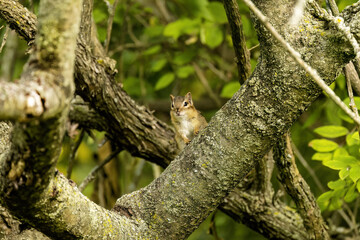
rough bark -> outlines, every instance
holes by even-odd
[[[83,97],[84,100],[89,102],[90,106],[95,109],[103,119],[106,124],[106,130],[109,137],[118,148],[125,148],[135,155],[146,159],[164,167],[175,157],[178,151],[174,136],[174,132],[164,123],[155,118],[146,107],[137,105],[114,80],[115,69],[113,67],[113,62],[106,57],[102,55],[102,51],[92,42],[88,35],[91,31],[91,16],[88,14],[83,14],[83,16],[78,43],[76,51],[75,68],[76,93]],[[7,21],[11,28],[18,32],[30,45],[33,42],[37,31],[36,24],[36,16],[23,7],[19,2],[8,0],[2,0],[0,3],[0,17]],[[86,8],[91,7],[91,4],[87,4]],[[96,55],[91,54],[94,50]]]
[[[285,134],[274,148],[274,158],[280,173],[280,180],[288,193],[295,202],[298,210],[303,219],[304,224],[308,232],[308,239],[330,239],[324,222],[321,216],[321,212],[312,193],[311,194],[310,188],[297,169],[294,156],[292,152],[290,138],[289,134]]]
[[[258,65],[250,78],[233,97],[216,114],[210,122],[208,127],[172,162],[162,175],[145,188],[119,199],[114,209],[126,209],[133,212],[133,217],[140,218],[147,222],[153,229],[154,237],[177,239],[185,238],[219,205],[221,201],[228,193],[263,156],[300,115],[321,92],[319,88],[268,33],[261,24],[255,19],[255,24],[261,45],[261,55]],[[288,9],[293,8],[294,2],[282,1],[256,1],[257,5],[264,13],[290,44],[294,46],[308,63],[316,68],[321,77],[329,84],[333,81],[341,69],[354,55],[353,51],[345,38],[326,22],[313,16],[312,9],[307,8],[299,27],[291,29],[283,23],[288,21],[289,14]],[[353,19],[358,23],[358,18]],[[358,27],[353,30],[358,32]]]
[[[250,57],[250,53],[246,46],[246,42],[242,24],[241,18],[238,7],[237,1],[233,0],[223,0],[224,6],[230,26],[234,49],[236,56],[236,62],[238,67],[238,71],[240,84],[243,84],[249,76],[251,72]]]
[[[98,238],[116,235],[126,237],[128,233],[132,236],[167,239],[179,239],[187,237],[241,180],[246,174],[261,158],[305,109],[320,93],[319,89],[279,46],[255,19],[261,46],[261,56],[260,61],[253,75],[225,106],[214,117],[207,128],[169,166],[162,175],[147,187],[120,199],[114,209],[126,217],[121,217],[103,210],[87,200],[60,175],[50,180],[46,189],[38,197],[45,200],[40,204],[31,208],[33,214],[22,216],[51,236],[51,228],[56,227],[63,239],[72,237],[92,239],[94,235],[92,221],[84,213],[92,212],[91,219],[99,219],[96,223],[103,221],[106,226],[96,229]],[[294,4],[287,1],[257,1],[258,5],[293,46],[297,48],[305,59],[317,68],[318,72],[330,83],[344,64],[354,56],[345,39],[329,24],[311,15],[311,9],[307,9],[303,20],[297,29],[289,29],[283,25],[289,15],[288,10]],[[111,81],[105,84],[104,90],[97,90],[92,88],[100,86],[94,79],[108,74],[97,61],[90,58],[90,52],[80,46],[81,57],[90,67],[91,76],[84,80],[80,79],[79,86],[84,82],[88,85],[84,92],[91,95],[86,100],[91,101],[108,99],[104,94],[110,91],[109,96],[119,100],[118,89],[111,86]],[[359,17],[358,10],[355,5],[352,16],[345,19],[354,27],[355,33],[359,33]],[[135,103],[131,102],[123,109],[113,106],[111,110],[124,112]],[[99,106],[92,102],[100,113],[107,111],[106,106]],[[150,129],[153,123],[140,121],[140,123]],[[50,133],[40,132],[30,132],[43,137]],[[127,126],[122,126],[121,131],[133,131]],[[15,212],[19,205],[7,206]],[[55,209],[50,203],[55,201],[59,207]],[[74,226],[75,221],[81,221],[78,227]],[[24,164],[17,164],[14,168],[20,168]],[[143,149],[148,150],[148,145],[144,144]],[[2,174],[1,182],[7,176]],[[273,8],[273,6],[283,6],[283,8]],[[16,196],[23,200],[26,196]],[[132,117],[125,114],[119,117]],[[142,154],[149,157],[151,153]],[[99,75],[95,74],[101,68]],[[12,185],[14,191],[19,191]],[[14,176],[18,175],[15,169]],[[134,108],[139,111],[144,109]],[[124,94],[123,98],[129,98]],[[44,139],[33,139],[39,141]]]

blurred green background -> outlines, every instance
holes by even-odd
[[[114,11],[113,5],[115,1],[95,0],[93,15],[98,37],[110,56],[117,62],[116,67],[119,72],[115,78],[133,99],[155,111],[157,117],[170,124],[169,114],[170,106],[169,94],[183,95],[191,91],[196,106],[209,121],[225,101],[230,98],[240,87],[230,31],[225,12],[221,1],[197,0],[125,0],[119,1]],[[303,158],[321,181],[321,187],[303,164],[298,164],[300,171],[317,197],[329,190],[327,182],[339,180],[338,171],[325,166],[323,162],[311,160],[316,151],[308,145],[313,139],[323,139],[324,136],[315,132],[318,127],[330,125],[341,126],[349,130],[346,134],[354,132],[354,124],[323,94],[299,119],[292,128],[292,139],[298,150],[297,157]],[[132,157],[127,151],[123,151],[98,174],[98,178],[85,188],[84,194],[102,206],[110,209],[117,197],[145,186],[161,173],[162,169],[142,159]],[[74,157],[74,164],[71,177],[78,185],[98,163],[104,159],[112,152],[109,144],[104,142],[105,134],[94,131],[82,131],[74,126],[73,131],[65,137],[63,148],[57,168],[66,175],[74,145],[79,141],[80,145]],[[28,57],[26,54],[27,44],[14,33],[4,27],[0,31],[2,38],[7,31],[7,41],[0,55],[0,77],[5,80],[14,81],[20,77],[24,65]],[[217,210],[215,220],[219,239],[264,239],[262,236],[235,222],[230,217]],[[258,41],[250,19],[250,13],[244,4],[239,0],[239,8],[242,19],[247,46],[250,50],[252,71],[255,67],[259,54]],[[215,239],[209,232],[211,216],[188,239]],[[332,86],[341,99],[347,98],[345,78],[341,74]],[[349,148],[344,134],[332,140],[338,144],[338,148]],[[36,13],[39,1],[20,1],[25,6]],[[353,0],[337,1],[340,10],[357,1]],[[332,214],[329,208],[330,197],[322,205],[325,216]],[[111,35],[107,34],[109,23],[113,25]],[[284,199],[291,206],[295,206],[286,195]],[[358,160],[359,152],[349,153]],[[359,199],[358,192],[354,190],[355,198]],[[275,181],[276,190],[282,189]],[[350,186],[351,182],[345,179],[344,182]],[[4,25],[4,21],[0,21],[0,26]],[[349,205],[354,201],[348,201]]]

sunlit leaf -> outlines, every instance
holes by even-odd
[[[358,194],[359,193],[355,192],[356,184],[353,184],[348,190],[344,198],[345,201],[347,202],[351,202],[357,198]]]
[[[323,164],[324,165],[332,169],[336,170],[340,170],[345,168],[345,170],[348,166],[349,165],[341,161],[337,160],[330,160],[328,161],[324,161]]]
[[[335,181],[332,181],[328,182],[328,187],[331,189],[340,189],[345,187],[346,186],[346,182],[340,179],[339,179]]]
[[[315,130],[313,131],[321,136],[329,138],[335,138],[339,137],[344,136],[348,133],[348,129],[342,126],[338,126],[331,125],[327,126],[323,126],[315,129]]]
[[[315,150],[319,152],[327,152],[334,151],[337,147],[338,149],[338,144],[332,141],[325,139],[315,139],[310,142],[309,141],[309,146]]]
[[[326,192],[322,194],[318,197],[317,202],[319,206],[322,211],[326,210],[330,202],[330,198],[332,197],[333,193],[332,191],[327,191],[329,192]]]
[[[345,168],[343,170],[342,168],[339,172],[339,175],[340,179],[344,180],[345,178],[349,176],[349,169]]]
[[[355,165],[357,166],[352,167],[349,172],[349,177],[353,180],[351,181],[356,182],[359,178],[360,180],[360,165]]]
[[[359,145],[360,143],[359,137],[359,133],[357,132],[355,132],[355,133],[347,135],[346,140],[347,145],[351,146],[355,145]]]
[[[332,153],[327,153],[317,152],[312,156],[312,160],[323,161],[331,160],[332,158]]]
[[[341,147],[340,147],[336,149],[333,154],[333,158],[336,158],[345,156],[349,156],[349,154],[345,148]]]

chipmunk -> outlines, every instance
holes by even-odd
[[[192,96],[189,91],[185,96],[186,97],[180,96],[176,96],[170,95],[171,101],[171,110],[170,112],[172,124],[174,125],[176,132],[176,140],[180,149],[182,149],[199,133],[199,131],[206,127],[208,125],[206,120],[201,114],[195,107],[192,100]]]

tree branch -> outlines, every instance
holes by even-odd
[[[106,57],[102,56],[103,51],[97,51],[98,57],[94,56],[90,51],[91,37],[86,33],[91,33],[91,17],[85,17],[89,14],[83,14],[83,20],[84,24],[81,24],[81,37],[78,38],[78,46],[76,51],[75,68],[76,91],[86,102],[90,103],[91,108],[95,109],[99,115],[106,119],[108,136],[116,146],[126,148],[135,156],[139,156],[164,167],[175,157],[178,151],[173,132],[166,124],[155,118],[149,110],[142,106],[137,105],[122,89],[118,84],[114,83],[114,77],[115,71],[112,65],[112,61]],[[12,29],[16,31],[21,35],[30,43],[34,40],[34,37],[37,30],[35,23],[37,18],[19,3],[11,0],[4,0],[0,2],[0,17],[6,20]],[[13,8],[18,10],[11,11]],[[92,11],[85,10],[89,13]]]
[[[241,18],[239,11],[238,5],[236,0],[223,0],[224,7],[226,12],[229,23],[230,26],[234,49],[236,57],[236,61],[238,68],[239,80],[242,85],[251,73],[250,56],[249,50],[247,49],[246,44],[245,36],[243,30]]]
[[[288,193],[296,203],[297,209],[302,217],[305,227],[307,230],[309,239],[330,239],[326,226],[321,215],[321,212],[316,202],[315,198],[311,192],[309,187],[305,180],[303,179],[298,170],[295,163],[295,158],[292,151],[289,134],[285,134],[274,149],[274,158],[280,174],[280,180]]]

